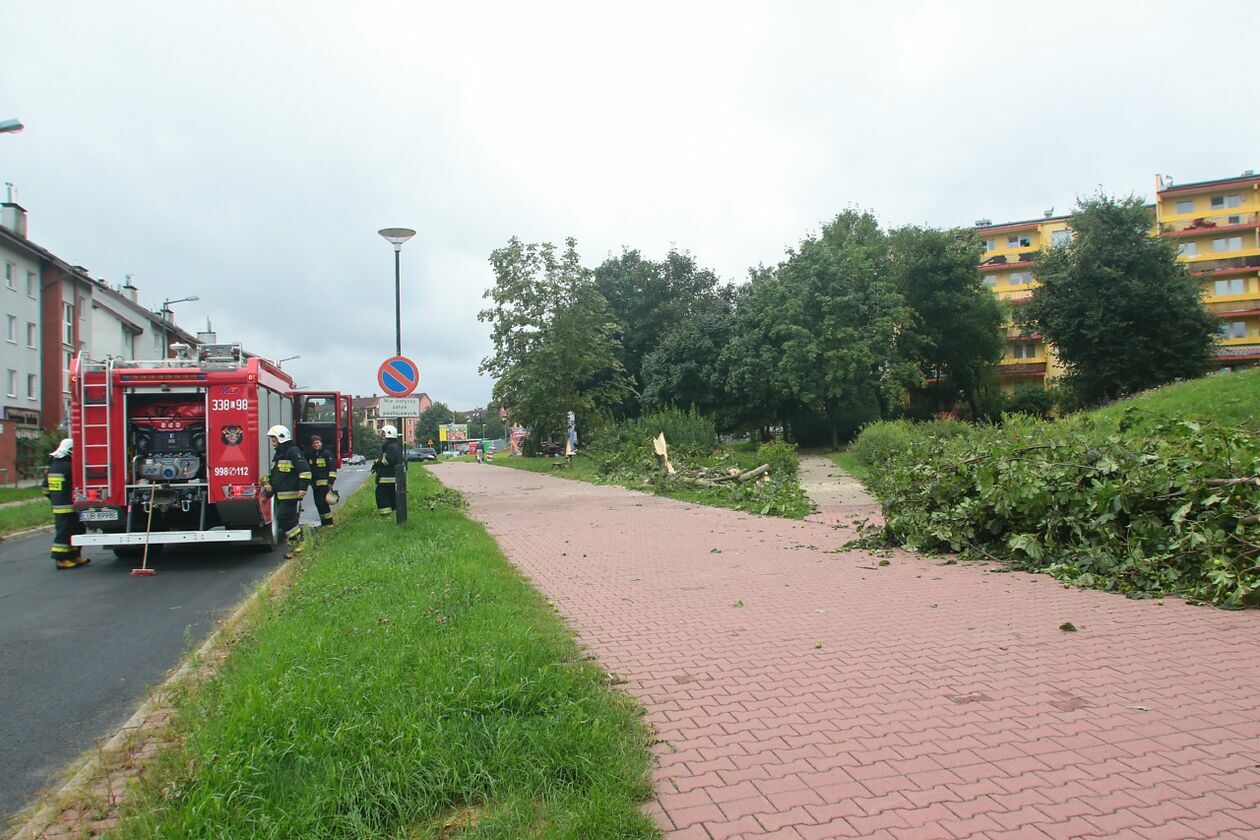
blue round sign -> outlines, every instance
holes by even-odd
[[[419,384],[420,376],[418,367],[414,361],[402,356],[395,356],[384,361],[378,371],[378,383],[387,395],[394,397],[402,397],[411,394]]]

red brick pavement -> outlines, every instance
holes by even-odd
[[[440,479],[463,492],[509,558],[553,601],[589,649],[642,701],[658,734],[657,798],[648,810],[672,838],[772,837],[777,838],[1155,838],[1260,837],[1260,614],[1130,600],[1101,592],[1066,590],[1050,578],[894,553],[885,567],[870,552],[837,552],[844,533],[822,523],[758,517],[502,468],[460,463],[435,468]],[[1080,632],[1058,629],[1070,620]]]

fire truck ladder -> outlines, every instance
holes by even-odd
[[[97,361],[90,359],[82,351],[79,356],[79,391],[83,440],[75,443],[80,448],[81,480],[78,486],[85,496],[90,489],[101,490],[101,498],[108,497],[112,485],[113,449],[114,436],[111,427],[111,407],[113,358]]]

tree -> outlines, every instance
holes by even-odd
[[[722,299],[729,305],[729,293],[719,288],[718,276],[711,270],[700,268],[690,254],[673,249],[659,262],[646,259],[636,250],[624,250],[620,256],[608,259],[594,270],[594,282],[621,327],[622,364],[634,381],[637,392],[642,393],[647,385],[644,367],[647,358],[675,328],[704,312],[711,312],[715,305],[722,306]],[[641,409],[638,399],[631,395],[619,409],[623,416],[637,416]]]
[[[806,238],[779,268],[769,311],[770,338],[779,355],[775,370],[782,389],[806,406],[826,414],[833,447],[838,448],[843,412],[874,399],[882,417],[904,394],[905,388],[923,381],[905,347],[915,318],[890,276],[887,239],[872,214],[847,211],[823,228],[820,236]]]
[[[749,282],[738,288],[735,295],[730,341],[720,354],[718,364],[728,403],[723,417],[715,418],[715,425],[722,430],[746,429],[757,430],[762,441],[770,440],[770,426],[784,422],[783,402],[789,398],[776,373],[779,354],[772,337],[772,315],[777,297],[777,281],[774,270],[761,266],[749,270]]]
[[[1220,322],[1201,304],[1201,288],[1177,258],[1176,247],[1170,240],[1150,236],[1152,217],[1144,202],[1135,197],[1120,199],[1102,195],[1079,202],[1071,223],[1073,234],[1070,244],[1043,250],[1036,259],[1037,286],[1029,303],[1019,309],[1019,323],[1027,331],[1040,334],[1053,345],[1066,371],[1066,384],[1084,404],[1093,404],[1183,378],[1197,377],[1208,371]]]
[[[988,374],[1002,358],[1004,343],[1002,328],[1005,318],[1004,306],[982,282],[978,267],[981,257],[981,245],[973,230],[943,230],[905,226],[890,234],[891,271],[896,287],[914,313],[914,326],[907,338],[907,350],[917,357],[922,375],[929,380],[947,379],[970,407],[974,419],[982,416],[979,395]]]
[[[428,446],[428,441],[433,440],[435,447],[440,440],[439,426],[451,423],[455,417],[452,411],[444,402],[433,402],[419,417],[415,429],[415,443]]]
[[[662,336],[660,343],[644,358],[642,370],[643,387],[642,404],[645,409],[658,409],[672,405],[684,409],[692,407],[705,416],[715,418],[728,403],[720,360],[721,350],[730,343],[733,324],[731,311],[716,308],[679,323]]]
[[[380,455],[382,447],[378,432],[372,424],[364,422],[360,422],[355,425],[353,433],[353,444],[354,452],[362,455],[369,460],[373,460]]]
[[[496,305],[481,312],[478,319],[491,323],[495,353],[482,361],[481,371],[495,375],[494,404],[510,406],[513,419],[545,436],[557,435],[566,425],[565,415],[569,410],[578,415],[580,424],[588,427],[635,391],[621,361],[620,328],[592,280],[590,271],[581,266],[574,239],[568,239],[562,255],[550,243],[524,245],[514,236],[507,246],[492,253],[490,260],[496,274],[496,285],[484,294]]]

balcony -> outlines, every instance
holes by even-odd
[[[1170,222],[1166,222],[1161,225],[1161,233],[1166,236],[1176,237],[1206,235],[1251,229],[1260,224],[1260,214],[1254,213],[1235,212]],[[1238,222],[1231,222],[1231,219],[1238,219]]]
[[[1190,272],[1195,276],[1206,277],[1226,276],[1232,274],[1245,274],[1260,271],[1260,255],[1226,258],[1196,263]]]
[[[1223,319],[1233,319],[1260,316],[1260,308],[1232,309],[1216,309],[1209,306],[1209,310],[1214,314]]]
[[[1029,377],[1043,377],[1046,373],[1046,365],[1045,361],[1037,362],[1028,362],[1021,360],[1015,360],[1008,364],[1003,360],[998,369],[999,376],[1004,378]]]
[[[1260,361],[1260,340],[1252,338],[1250,344],[1218,345],[1214,353],[1215,359],[1219,362]]]

